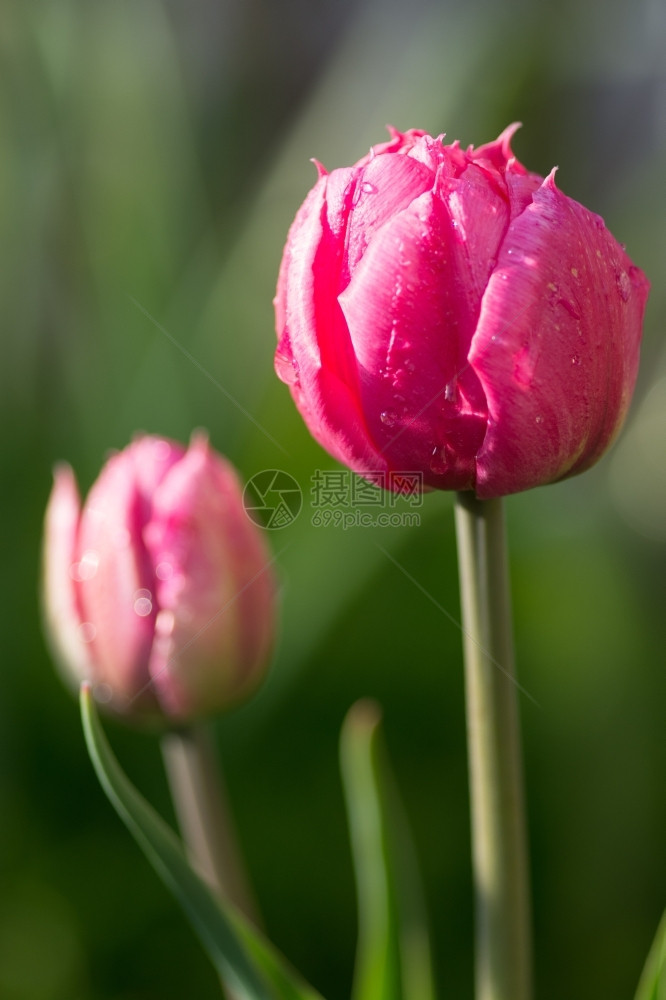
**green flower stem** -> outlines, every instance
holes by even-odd
[[[514,668],[509,582],[502,499],[478,501],[472,493],[458,493],[455,511],[464,635],[473,866],[476,914],[476,1000],[531,1000],[531,944],[528,863],[516,684]]]
[[[210,729],[201,723],[168,732],[162,739],[162,749],[167,775],[180,829],[187,847],[190,863],[212,890],[225,900],[231,900],[256,926],[258,922],[255,904],[244,870],[232,823],[219,764]]]

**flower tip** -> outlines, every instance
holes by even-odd
[[[80,501],[78,485],[74,471],[68,463],[60,461],[55,464],[53,470],[53,486],[48,510],[51,512],[50,516],[58,521],[63,520],[67,521],[71,518],[77,519],[80,512]]]
[[[210,450],[209,435],[208,431],[204,428],[195,428],[192,432],[190,439],[190,450],[201,451],[206,453]]]
[[[472,145],[468,147],[467,154],[475,160],[482,159],[487,159],[497,167],[504,170],[518,162],[511,148],[511,141],[516,132],[523,126],[521,122],[513,122],[503,130],[496,139],[475,149]]]
[[[60,481],[71,481],[75,478],[73,470],[70,464],[61,460],[54,464],[52,473],[54,482],[56,484]]]
[[[554,166],[543,182],[542,187],[544,187],[551,191],[557,191],[558,189],[555,180],[555,175],[559,168],[558,166]]]
[[[501,132],[496,141],[499,142],[508,144],[519,129],[523,127],[523,123],[518,121],[517,121],[510,124]]]
[[[502,131],[495,141],[495,145],[499,147],[506,162],[515,161],[515,156],[511,148],[511,142],[515,134],[522,126],[522,122],[513,122]]]
[[[318,175],[318,179],[328,176],[328,172],[321,162],[315,158],[311,158],[311,162],[315,165]]]

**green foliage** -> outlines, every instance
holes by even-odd
[[[381,737],[379,708],[374,702],[360,701],[348,712],[341,737],[341,760],[356,876],[359,921],[357,957],[352,1000],[433,1000],[434,993],[429,942],[424,902],[411,839],[387,766],[386,756]]]
[[[89,685],[83,684],[81,690],[81,713],[88,751],[99,780],[112,805],[159,875],[183,908],[231,995],[238,1000],[317,1000],[318,993],[298,981],[282,959],[232,907],[217,900],[190,867],[176,836],[128,780],[111,751],[100,724]]]
[[[3,529],[0,703],[0,996],[5,1000],[208,1000],[218,995],[219,983],[169,897],[93,786],[74,711],[40,639],[36,584],[41,524],[54,460],[71,461],[86,489],[110,447],[123,447],[138,429],[186,439],[201,426],[248,478],[261,469],[281,467],[300,480],[306,499],[298,522],[271,537],[283,586],[281,635],[270,680],[255,701],[219,722],[217,730],[238,827],[270,935],[326,996],[345,997],[354,960],[354,891],[337,762],[339,723],[354,699],[370,695],[384,706],[391,757],[418,844],[436,948],[437,979],[445,996],[471,996],[472,924],[459,630],[386,557],[377,542],[455,619],[458,615],[452,521],[446,497],[426,496],[421,529],[316,529],[309,524],[309,477],[332,463],[308,436],[284,386],[272,374],[272,297],[286,229],[313,178],[312,155],[331,168],[354,160],[383,138],[386,121],[479,143],[515,119],[525,122],[514,146],[521,160],[545,172],[559,163],[558,185],[599,213],[653,280],[640,383],[630,422],[664,364],[666,220],[661,11],[648,0],[537,5],[520,1],[451,3],[186,3],[181,0],[3,0],[0,18],[0,243],[2,476],[0,519]],[[630,445],[631,425],[613,453],[587,476],[508,500],[519,679],[538,703],[523,702],[540,1000],[583,996],[590,981],[599,997],[628,997],[645,948],[644,929],[663,902],[664,782],[663,546],[634,534],[610,498],[611,469],[623,483],[623,505],[651,502],[657,519],[666,508],[635,468],[649,468],[664,482],[657,420],[649,447]],[[158,753],[150,738],[108,723],[117,754],[164,816],[170,810]],[[132,297],[280,443],[286,456],[132,302]]]
[[[660,923],[642,975],[636,995],[635,1000],[666,1000],[666,912]]]

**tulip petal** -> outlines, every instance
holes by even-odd
[[[558,191],[551,174],[534,195],[532,204],[509,226],[495,270],[484,295],[478,327],[470,352],[470,362],[483,384],[488,401],[488,432],[477,457],[477,495],[481,498],[499,496],[572,475],[592,465],[607,448],[623,420],[636,378],[642,317],[647,295],[647,282],[606,229],[602,220]]]
[[[80,501],[75,476],[70,466],[63,464],[54,469],[54,483],[46,512],[43,557],[43,602],[48,636],[57,662],[65,679],[77,689],[81,682],[94,676],[93,665],[87,640],[91,631],[81,628],[82,621],[78,604],[74,580],[78,574],[77,547],[80,513]]]
[[[159,611],[155,625],[155,640],[150,660],[150,677],[164,713],[174,718],[186,718],[206,704],[229,704],[246,694],[256,685],[268,654],[273,630],[272,610],[273,582],[268,553],[262,539],[244,512],[237,478],[229,465],[210,451],[204,437],[195,438],[183,459],[171,469],[154,494],[150,520],[144,536],[156,574],[155,587]]]
[[[326,188],[328,177],[322,177],[314,188],[291,229],[282,265],[276,299],[279,341],[276,357],[276,372],[289,386],[295,400],[314,437],[338,459],[352,465],[375,469],[382,464],[372,447],[360,408],[357,369],[344,319],[336,301],[343,249],[344,234],[336,236],[326,219]]]
[[[151,439],[144,439],[109,460],[91,490],[83,510],[79,536],[79,559],[90,567],[76,583],[82,616],[91,628],[91,650],[96,664],[96,680],[109,685],[113,707],[123,711],[133,699],[140,696],[138,708],[144,701],[147,708],[153,701],[152,694],[144,689],[149,679],[146,667],[152,640],[155,615],[153,575],[142,538],[142,530],[147,508],[147,498],[138,488],[136,478],[136,449],[146,462],[158,460],[158,447],[154,448],[155,456],[149,456]],[[168,457],[162,448],[162,464],[168,465]]]
[[[409,156],[396,156],[379,155],[370,160],[361,170],[355,171],[350,209],[345,216],[335,211],[329,196],[338,172],[329,179],[327,195],[327,214],[332,231],[338,231],[344,222],[346,236],[344,265],[337,292],[343,290],[376,233],[391,219],[422,194],[431,189],[436,159],[430,167]]]
[[[474,331],[476,310],[466,251],[457,237],[450,215],[441,200],[426,192],[379,231],[371,243],[339,301],[347,321],[361,373],[361,393],[369,430],[393,470],[423,472],[427,485],[440,485],[443,474],[450,488],[469,489],[474,477],[474,458],[485,430],[485,408],[476,377],[466,363],[466,348]]]

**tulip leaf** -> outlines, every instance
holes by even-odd
[[[635,998],[635,1000],[666,1000],[666,911],[662,918],[644,968]]]
[[[111,803],[159,875],[181,905],[231,995],[237,1000],[321,1000],[318,993],[293,972],[286,961],[230,903],[218,900],[190,867],[180,842],[175,834],[129,781],[112,752],[101,726],[89,685],[84,683],[81,688],[81,713],[87,748],[99,781]]]
[[[352,1000],[435,1000],[432,966],[423,895],[415,854],[405,817],[389,772],[380,729],[380,710],[374,702],[360,701],[353,706],[344,723],[341,740],[341,764],[350,829],[357,889],[359,933]]]

